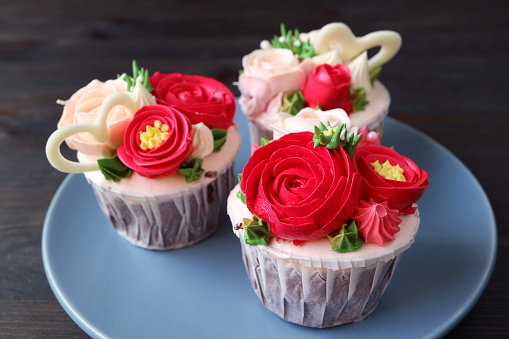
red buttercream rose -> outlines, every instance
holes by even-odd
[[[350,158],[342,148],[330,150],[323,146],[315,148],[312,140],[313,134],[309,132],[301,132],[288,134],[254,151],[243,170],[241,185],[241,189],[245,196],[248,209],[270,225],[272,235],[289,240],[293,240],[297,243],[321,238],[341,227],[352,215],[360,197],[362,184],[360,176],[355,172]]]
[[[401,155],[395,151],[387,147],[380,145],[365,145],[367,146],[358,147],[353,157],[353,161],[355,169],[362,177],[363,182],[362,193],[362,199],[368,200],[371,198],[378,202],[387,201],[390,208],[398,209],[402,213],[412,213],[416,210],[411,205],[420,199],[428,185],[428,173],[419,167],[410,159]],[[371,164],[378,160],[380,165],[388,161],[393,166],[399,165],[403,170],[403,175],[407,181],[398,181],[385,178],[376,172]]]
[[[342,64],[337,64],[333,66],[327,64],[323,64],[316,67],[308,77],[303,92],[305,102],[311,107],[321,106],[323,110],[329,110],[337,108],[341,108],[349,114],[352,112],[353,108],[351,101],[348,99],[350,90],[351,80],[350,71],[348,67]]]
[[[192,150],[192,139],[191,135],[192,127],[188,118],[176,109],[167,106],[157,105],[150,105],[142,108],[134,115],[133,119],[126,128],[123,145],[117,149],[118,156],[125,165],[143,176],[149,177],[160,176],[167,176],[176,174],[181,164]],[[166,138],[159,138],[160,144],[152,149],[141,146],[142,138],[142,134],[147,133],[147,126],[149,126],[148,130],[155,128],[168,133]],[[166,127],[156,127],[164,124]]]
[[[210,128],[215,128],[226,129],[232,125],[236,107],[234,95],[225,85],[214,79],[197,75],[187,75],[179,73],[164,74],[157,72],[150,77],[150,84],[154,89],[152,93],[156,98],[159,104],[165,105],[177,108],[187,116],[193,125],[202,122]]]

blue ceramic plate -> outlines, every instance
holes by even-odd
[[[400,337],[424,338],[444,336],[468,313],[480,296],[491,274],[496,254],[496,227],[493,212],[484,191],[470,171],[452,154],[439,144],[411,127],[389,118],[385,122],[384,144],[411,158],[429,173],[429,187],[420,201],[421,225],[415,244],[403,255],[393,278],[375,311],[361,322],[328,329],[305,328],[282,320],[264,307],[253,292],[242,262],[239,240],[233,234],[228,220],[208,239],[192,247],[166,252],[149,251],[133,246],[116,233],[100,210],[91,189],[82,175],[69,175],[58,190],[48,210],[42,235],[42,252],[45,271],[54,294],[70,317],[90,336],[98,338],[160,338],[177,337],[257,338],[283,336],[290,338],[337,338]],[[239,113],[236,118],[243,135],[243,145],[235,167],[240,172],[250,153],[246,119]]]

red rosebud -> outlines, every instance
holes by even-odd
[[[349,114],[352,112],[353,108],[352,104],[348,98],[349,96],[351,81],[350,71],[347,66],[340,64],[332,66],[327,64],[323,64],[316,67],[308,77],[303,92],[302,92],[306,103],[311,107],[321,106],[323,110],[329,110],[337,108],[341,108]]]
[[[378,202],[387,201],[390,208],[398,209],[402,213],[413,213],[411,205],[420,199],[428,185],[428,173],[419,167],[410,159],[401,155],[395,151],[387,147],[380,145],[365,145],[356,149],[353,159],[354,168],[362,177],[363,184],[361,197],[365,200],[372,198]],[[381,165],[387,161],[393,166],[399,165],[404,170],[403,174],[405,177],[406,181],[398,181],[385,178],[376,172],[371,164],[378,160]]]
[[[152,93],[156,98],[159,104],[176,108],[186,115],[193,125],[202,122],[210,128],[215,128],[226,129],[233,124],[233,119],[236,109],[235,98],[232,92],[222,83],[214,79],[197,75],[187,75],[179,73],[164,74],[157,72],[151,76],[150,80],[151,86],[155,88]]]

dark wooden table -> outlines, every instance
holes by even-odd
[[[397,57],[384,68],[383,81],[392,94],[391,116],[426,133],[458,156],[477,178],[490,198],[498,224],[498,254],[495,269],[485,291],[473,309],[447,337],[476,338],[509,336],[509,127],[508,80],[509,32],[507,3],[503,1],[391,1],[389,5],[379,1],[264,1],[217,1],[189,0],[184,3],[173,1],[125,1],[1,0],[0,5],[0,337],[87,337],[69,317],[55,298],[46,279],[41,258],[41,234],[45,215],[52,197],[65,175],[54,170],[45,159],[44,144],[59,119],[61,108],[54,103],[57,98],[65,99],[92,79],[106,80],[129,68],[132,58],[151,70],[176,71],[213,77],[225,83],[238,95],[233,85],[241,65],[241,57],[257,47],[260,40],[273,37],[281,22],[305,32],[333,21],[345,21],[358,36],[380,29],[393,29],[403,34],[403,46]]]

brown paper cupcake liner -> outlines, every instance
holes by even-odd
[[[241,237],[241,244],[244,263],[254,291],[265,307],[280,317],[290,322],[305,326],[323,328],[335,326],[360,321],[374,310],[391,279],[400,255],[386,261],[381,260],[369,266],[335,270],[326,268],[308,267],[296,262],[272,256],[263,251],[258,250],[256,246],[246,245]]]
[[[156,250],[164,250],[175,249],[191,245],[203,240],[213,233],[226,215],[226,201],[230,191],[236,183],[234,172],[234,164],[233,162],[212,180],[202,179],[204,183],[200,183],[163,195],[153,196],[126,194],[99,186],[90,181],[100,207],[117,232],[136,246]]]

